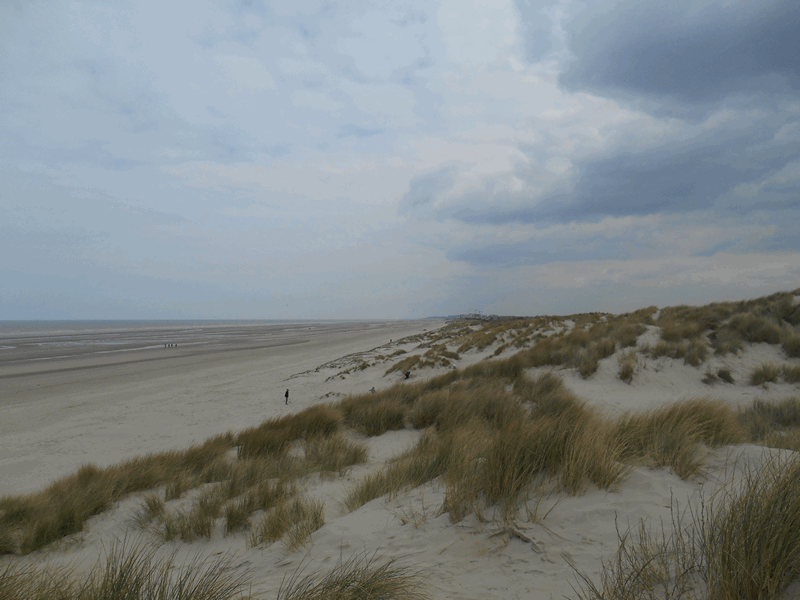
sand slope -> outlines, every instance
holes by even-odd
[[[590,575],[598,576],[602,561],[618,549],[618,533],[644,520],[669,523],[674,501],[684,508],[729,483],[734,465],[756,464],[773,451],[751,445],[731,446],[715,450],[705,458],[705,478],[687,482],[664,469],[634,468],[616,492],[591,489],[577,498],[558,493],[528,504],[531,512],[510,527],[487,510],[481,520],[472,515],[455,525],[440,510],[444,491],[435,481],[392,499],[377,499],[346,515],[339,505],[349,486],[413,444],[420,432],[406,429],[366,440],[371,450],[369,463],[349,470],[343,479],[323,479],[315,475],[306,480],[307,494],[324,501],[327,524],[313,535],[312,544],[304,551],[288,554],[280,542],[264,548],[249,548],[245,534],[225,536],[219,524],[210,540],[162,545],[161,552],[179,551],[179,557],[231,553],[251,582],[254,597],[273,598],[284,576],[302,566],[307,572],[330,569],[339,557],[366,551],[400,559],[427,573],[426,587],[434,598],[480,599],[551,598],[574,597],[575,575],[570,563]],[[391,361],[377,358],[398,350],[421,353],[417,342],[399,338],[444,324],[427,322],[392,324],[376,331],[340,332],[327,339],[283,347],[278,351],[245,351],[229,358],[216,356],[197,366],[178,356],[155,371],[128,373],[122,365],[88,381],[76,371],[39,376],[41,390],[4,379],[0,440],[0,493],[20,493],[35,490],[87,461],[106,465],[143,452],[182,447],[221,431],[242,429],[266,418],[296,411],[317,402],[386,387],[403,380],[400,372],[383,376]],[[771,384],[765,388],[746,385],[747,375],[754,366],[769,360],[800,365],[800,359],[786,360],[777,347],[758,343],[722,360],[713,357],[698,369],[672,359],[641,359],[631,385],[618,380],[618,355],[601,360],[597,373],[585,380],[570,368],[559,372],[576,395],[612,413],[645,409],[691,397],[710,396],[741,406],[756,397],[781,398],[800,395],[798,384]],[[0,557],[0,561],[92,564],[113,539],[143,534],[133,523],[142,498],[136,494],[91,521],[85,532],[26,557]],[[710,386],[701,382],[707,367],[729,367],[736,383]],[[468,351],[459,362],[460,367],[492,356],[497,343],[481,351]],[[435,376],[445,368],[415,371],[413,379]],[[291,405],[283,406],[282,392],[291,389]],[[643,343],[658,333],[653,328],[639,340]]]

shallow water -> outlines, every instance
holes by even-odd
[[[230,320],[97,320],[93,321],[0,321],[0,364],[10,364],[29,361],[44,361],[68,358],[97,356],[162,348],[167,352],[173,348],[206,349],[240,346],[253,343],[275,341],[304,332],[311,334],[346,324],[345,322],[323,321]]]

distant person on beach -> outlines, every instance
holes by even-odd
[[[410,370],[406,372],[405,373],[405,379],[409,379],[410,377],[411,372]]]
[[[288,388],[285,393],[285,404],[288,405],[289,392]]]

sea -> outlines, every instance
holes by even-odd
[[[323,321],[238,320],[56,320],[20,321],[0,321],[0,365],[26,361],[43,361],[134,352],[159,348],[206,348],[239,346],[268,341],[274,341],[303,332],[311,334],[316,330],[343,322]]]

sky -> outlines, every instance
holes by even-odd
[[[500,0],[384,1],[62,1],[6,0],[0,4],[0,319],[165,319],[170,318],[355,319],[410,318],[475,312],[515,315],[565,314],[751,298],[800,287],[800,13],[796,0],[718,1]]]

